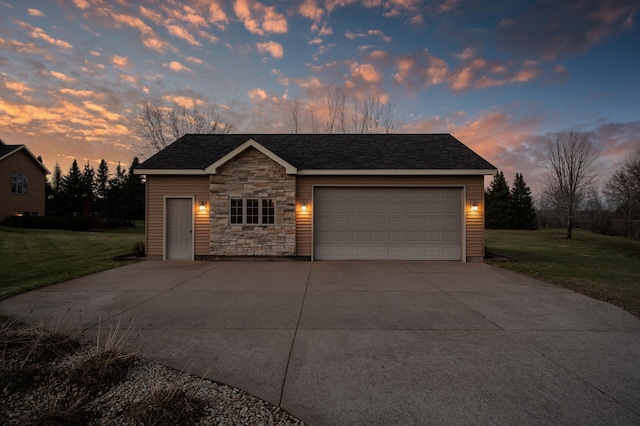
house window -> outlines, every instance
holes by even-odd
[[[252,198],[250,199],[230,199],[230,205],[229,220],[230,224],[245,224],[266,225],[275,224],[275,199],[266,199]]]
[[[231,199],[230,210],[230,224],[243,224],[243,201],[245,200],[239,199]]]
[[[275,224],[275,204],[273,199],[261,199],[262,206],[262,210],[261,214],[262,224]]]
[[[17,194],[28,194],[28,175],[23,173],[17,172],[11,172],[11,192]]]

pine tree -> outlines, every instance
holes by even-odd
[[[83,194],[82,175],[75,158],[67,176],[64,176],[62,180],[62,186],[66,203],[64,214],[81,214],[83,210]]]
[[[508,229],[510,225],[511,209],[511,202],[509,188],[502,172],[497,172],[485,195],[485,207],[486,205],[485,225],[487,228],[500,229]]]
[[[145,193],[144,183],[141,176],[134,173],[135,168],[140,164],[138,158],[135,156],[129,168],[125,183],[125,189],[128,209],[127,214],[127,219],[131,220],[142,219],[144,218],[145,210],[144,192]]]
[[[107,200],[109,184],[109,173],[108,166],[105,160],[103,158],[99,165],[96,173],[95,182],[96,205],[96,209],[99,213],[101,217],[107,217]]]
[[[83,213],[90,213],[94,204],[95,196],[95,173],[93,169],[90,165],[89,161],[86,162],[83,172],[81,176],[82,187],[83,209]]]
[[[537,220],[530,188],[526,184],[521,173],[516,173],[512,189],[510,193],[511,205],[511,211],[512,211],[510,227],[513,229],[521,229],[532,230],[537,229]]]

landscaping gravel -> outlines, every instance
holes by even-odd
[[[51,357],[34,358],[33,346],[44,339],[38,338],[30,340],[32,347],[19,346],[24,342],[24,333],[47,333],[32,327],[13,325],[10,333],[4,328],[1,334],[1,347],[0,384],[2,388],[0,407],[0,423],[9,425],[50,424],[138,425],[143,424],[248,425],[304,425],[301,421],[277,407],[238,389],[174,370],[154,362],[129,355],[118,353],[116,357],[108,358],[105,350],[93,345],[84,345],[65,354],[56,353]],[[117,357],[119,369],[125,368],[122,377],[104,371]],[[99,359],[99,377],[87,361]],[[101,377],[101,382],[96,384],[92,378]],[[17,336],[21,336],[20,344],[16,344]]]

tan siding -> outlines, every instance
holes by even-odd
[[[25,150],[21,149],[0,161],[0,220],[7,216],[11,216],[25,211],[36,212],[40,216],[45,215],[45,196],[46,186],[45,181],[46,177],[42,168],[35,164],[34,160]],[[23,173],[28,175],[28,194],[13,194],[11,191],[11,172],[16,172]]]
[[[155,258],[163,256],[164,215],[164,197],[171,196],[195,197],[193,209],[194,213],[194,231],[195,255],[209,255],[209,231],[210,227],[209,216],[209,180],[207,176],[158,176],[148,175],[146,179],[146,245],[147,255]],[[199,211],[199,205],[203,200],[206,204],[208,209],[203,212]]]
[[[296,209],[296,221],[297,225],[296,240],[296,256],[312,256],[312,218],[313,212],[312,191],[313,185],[360,186],[454,186],[466,188],[465,212],[466,258],[473,258],[483,257],[484,252],[484,176],[342,176],[297,176],[296,191],[297,196]],[[477,212],[470,212],[472,202],[478,202],[479,207]],[[307,213],[301,211],[301,204],[307,202]]]

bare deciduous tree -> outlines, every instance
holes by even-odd
[[[142,139],[141,154],[149,156],[165,148],[173,142],[186,134],[227,134],[233,131],[233,125],[222,116],[216,108],[204,112],[196,109],[181,108],[177,109],[168,107],[159,102],[144,101],[131,122],[135,134]]]
[[[634,223],[635,225],[635,238],[638,238],[640,219],[640,148],[637,148],[629,160],[620,169],[616,171],[606,183],[604,187],[604,192],[611,208],[625,216],[626,236],[630,238],[634,235]]]
[[[596,177],[595,163],[598,154],[587,133],[574,130],[561,131],[551,135],[547,138],[545,146],[545,154],[548,162],[547,167],[547,179],[543,195],[550,200],[556,211],[560,214],[567,231],[567,238],[572,238],[572,231],[574,224],[574,215],[588,190],[594,182]]]
[[[378,93],[372,93],[363,102],[359,102],[356,98],[353,102],[352,121],[354,129],[354,133],[364,134],[383,133],[395,133],[399,131],[402,126],[395,120],[395,109],[393,105],[383,102],[382,96]]]
[[[395,107],[385,102],[383,96],[378,93],[373,93],[361,101],[354,97],[349,103],[345,90],[340,87],[335,87],[327,93],[324,99],[325,112],[320,115],[314,110],[309,110],[310,125],[312,133],[353,133],[363,134],[368,133],[394,133],[401,132],[403,127],[395,118]],[[297,133],[299,129],[300,104],[297,97],[291,106],[288,124],[291,133]]]
[[[290,108],[290,115],[287,124],[290,132],[294,134],[298,134],[300,130],[300,122],[299,117],[300,119],[300,99],[296,96],[291,103]]]

